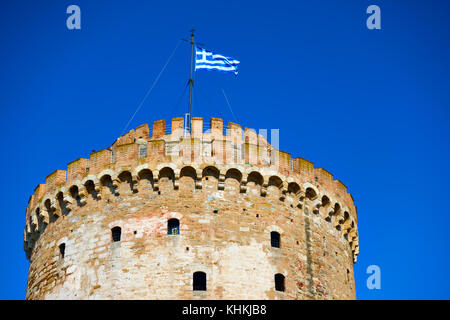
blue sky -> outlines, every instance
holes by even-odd
[[[360,255],[355,267],[357,299],[450,299],[448,239],[449,213],[449,66],[450,23],[448,19],[449,6],[447,1],[232,1],[98,1],[18,1],[2,1],[0,8],[0,128],[4,143],[0,145],[3,182],[0,186],[3,226],[0,236],[2,259],[0,266],[0,299],[24,299],[28,266],[23,249],[23,231],[27,201],[37,184],[45,181],[45,177],[56,169],[65,169],[70,161],[89,155],[90,151],[106,148],[118,137],[180,39],[189,36],[189,30],[194,26],[198,40],[207,48],[237,58],[241,63],[239,76],[200,70],[196,75],[193,116],[221,117],[228,121],[235,120],[223,98],[224,89],[240,125],[258,129],[280,129],[280,148],[295,157],[301,156],[328,170],[347,185],[357,204],[360,241]],[[130,125],[129,129],[154,120],[181,116],[187,110],[187,95],[177,104],[186,84],[189,70],[189,44],[182,43],[149,97]],[[365,9],[373,3],[381,8],[381,30],[367,30]],[[81,9],[81,30],[66,29],[66,7],[76,3]],[[366,286],[368,265],[378,265],[381,269],[381,290],[369,290]]]

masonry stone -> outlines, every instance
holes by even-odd
[[[172,118],[170,131],[164,120],[155,121],[152,126],[142,125],[118,138],[111,147],[91,153],[89,158],[80,158],[69,163],[67,170],[56,170],[34,189],[27,206],[24,235],[24,250],[30,262],[26,299],[355,299],[354,267],[359,251],[356,205],[346,186],[323,168],[314,168],[313,163],[300,157],[292,159],[289,153],[278,150],[253,130],[231,123],[224,127],[222,119],[212,117],[208,130],[202,118],[194,116],[192,134],[184,128],[182,118]],[[193,276],[195,272],[206,272],[207,291],[193,291]],[[284,291],[275,290],[275,275],[284,275]],[[271,231],[280,234],[280,248],[271,246]],[[113,238],[111,230],[120,227],[120,240]],[[177,219],[180,225],[169,227],[170,219]],[[60,244],[66,245],[63,254]]]

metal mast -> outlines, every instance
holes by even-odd
[[[192,133],[191,109],[192,101],[192,89],[194,84],[193,75],[193,68],[194,40],[194,29],[192,29],[191,32],[190,45],[191,43],[191,55],[190,74],[190,78],[188,83],[189,85],[189,108],[188,112],[189,120],[189,128],[191,135]]]

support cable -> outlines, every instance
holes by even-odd
[[[121,135],[122,136],[125,132],[131,122],[134,118],[137,113],[143,105],[149,95],[152,91],[167,66],[175,53],[181,42],[179,39],[175,48],[169,57],[158,75],[154,81],[152,85],[145,95],[141,102],[132,116],[125,126]]]
[[[235,119],[236,123],[240,124],[239,123],[239,122],[232,109],[228,99],[223,88],[222,87],[222,91],[228,106],[232,114],[234,119]]]

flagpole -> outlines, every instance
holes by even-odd
[[[194,39],[194,29],[192,29],[191,32],[191,36],[190,40],[191,46],[191,59],[190,70],[189,89],[189,108],[188,112],[189,118],[189,129],[192,136],[192,124],[191,115],[192,95],[192,89],[194,84],[193,77],[193,59]]]

